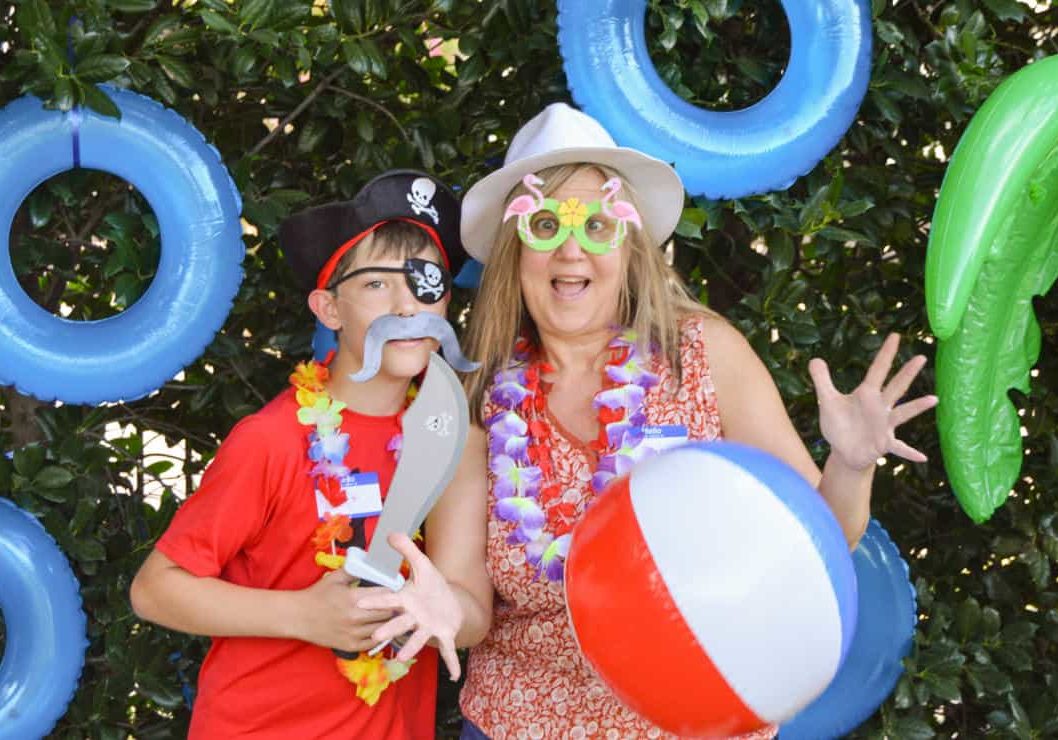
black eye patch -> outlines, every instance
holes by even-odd
[[[451,290],[451,274],[441,265],[427,260],[416,258],[408,258],[401,267],[364,267],[347,274],[331,285],[331,290],[335,289],[343,282],[361,274],[376,272],[387,273],[403,273],[410,291],[420,303],[429,305],[440,301]]]

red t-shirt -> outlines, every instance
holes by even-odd
[[[315,563],[311,539],[319,520],[307,453],[309,428],[296,421],[298,406],[292,390],[285,391],[256,414],[239,421],[221,446],[197,490],[180,508],[156,548],[188,572],[200,577],[217,577],[240,586],[281,590],[300,590],[314,584],[326,571]],[[216,637],[201,668],[190,731],[193,740],[244,738],[430,738],[434,736],[437,669],[437,653],[432,647],[424,650],[409,673],[386,690],[373,708],[355,696],[355,687],[337,671],[335,655],[328,649],[296,640]],[[343,411],[342,431],[349,434],[348,468],[377,473],[382,496],[386,494],[396,465],[393,452],[385,448],[400,428],[399,416],[375,417]],[[368,542],[378,520],[373,516],[365,526]]]

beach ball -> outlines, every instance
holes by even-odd
[[[570,624],[583,655],[620,700],[660,728],[681,735],[724,738],[786,721],[819,696],[837,674],[851,643],[856,622],[857,593],[855,572],[842,530],[819,493],[787,464],[760,450],[728,442],[699,442],[673,449],[638,464],[629,475],[613,480],[574,528],[565,570],[565,586]]]

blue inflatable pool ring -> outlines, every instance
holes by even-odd
[[[674,165],[689,193],[715,199],[731,198],[784,189],[812,169],[838,142],[853,122],[868,87],[871,56],[871,8],[869,0],[781,0],[790,28],[791,52],[785,73],[775,89],[759,102],[743,110],[720,112],[698,108],[679,97],[662,81],[648,54],[645,36],[646,0],[558,0],[558,39],[570,90],[576,102],[607,129],[619,145],[634,148]]]
[[[78,583],[61,551],[37,520],[5,498],[0,498],[0,607],[6,627],[6,642],[0,662],[0,740],[28,740],[46,736],[64,713],[77,687],[87,646],[85,614],[82,609]]]
[[[910,582],[908,567],[888,534],[876,520],[871,520],[864,536],[852,557],[858,584],[858,617],[855,634],[848,656],[832,682],[821,696],[780,729],[779,740],[829,740],[845,736],[873,715],[893,690],[903,671],[902,659],[910,652],[917,621],[917,606],[914,588]]]
[[[127,90],[101,87],[123,113],[120,120],[82,109],[66,113],[44,109],[40,99],[25,96],[0,109],[0,385],[11,385],[40,399],[89,404],[142,397],[156,389],[199,356],[225,321],[242,279],[241,198],[217,151],[184,119],[154,101]],[[18,284],[9,255],[9,236],[13,219],[22,201],[42,182],[75,166],[101,170],[125,179],[140,191],[153,209],[161,231],[161,254],[156,276],[140,299],[121,313],[99,321],[72,321],[55,316],[36,304]]]
[[[323,362],[332,351],[337,351],[337,335],[335,331],[327,327],[317,320],[316,327],[312,341],[312,345],[314,358],[317,362]]]

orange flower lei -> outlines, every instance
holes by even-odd
[[[347,436],[340,433],[341,413],[346,405],[331,398],[325,386],[330,374],[327,367],[314,361],[298,364],[290,377],[299,407],[298,419],[301,424],[312,427],[308,437],[310,459],[314,464],[312,473],[317,487],[331,503],[336,504],[341,493],[341,477],[349,471],[343,462],[349,446]],[[336,658],[338,671],[356,687],[356,696],[370,706],[374,706],[388,687],[408,673],[414,661],[403,662],[394,659],[394,648],[388,647],[373,656],[363,651],[354,659]],[[339,543],[348,542],[353,536],[350,516],[327,513],[311,538],[317,565],[333,571],[344,566],[344,549]],[[387,446],[396,456],[399,452],[399,439],[394,439]],[[414,387],[409,389],[409,398],[414,397]]]

